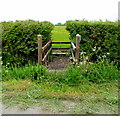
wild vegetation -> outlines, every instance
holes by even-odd
[[[105,58],[109,60],[110,60],[110,62],[114,61],[114,62],[120,69],[119,63],[120,55],[118,53],[119,44],[118,46],[119,41],[118,38],[120,33],[118,31],[118,22],[114,22],[106,21],[107,22],[99,21],[94,22],[84,21],[67,21],[66,24],[66,28],[70,33],[70,40],[75,41],[75,38],[76,34],[80,34],[82,38],[80,44],[81,42],[80,46],[81,50],[80,48],[81,53],[82,53],[86,56],[88,56],[88,61],[94,61],[101,60],[101,58]]]
[[[22,108],[24,109],[29,108],[31,105],[36,104],[40,104],[44,111],[47,107],[47,111],[56,112],[56,113],[61,112],[73,113],[98,114],[103,114],[107,113],[112,114],[117,114],[118,112],[118,71],[116,67],[111,64],[100,62],[99,63],[93,64],[88,64],[84,65],[72,66],[68,67],[67,71],[65,72],[49,72],[44,66],[36,65],[29,65],[22,67],[18,68],[12,67],[14,68],[7,68],[3,67],[3,74],[2,72],[3,80],[3,103],[4,103],[10,106],[17,105]],[[75,105],[71,107],[65,106],[64,101],[69,102],[69,105],[72,101]],[[51,105],[52,103],[52,107],[48,107]]]
[[[27,108],[34,104],[39,104],[40,107],[42,107],[42,110],[49,111],[53,113],[64,112],[72,114],[118,114],[118,89],[119,69],[117,64],[118,62],[117,57],[118,59],[117,47],[118,37],[115,23],[107,23],[101,22],[91,23],[86,21],[84,22],[74,21],[76,22],[67,21],[67,27],[63,26],[56,26],[52,32],[53,26],[50,22],[21,21],[15,22],[5,22],[1,23],[4,25],[2,36],[3,42],[3,49],[2,53],[3,57],[2,76],[2,89],[3,103],[7,104],[8,106],[19,105],[19,107],[26,109]],[[86,56],[95,60],[94,62],[87,62],[85,63],[81,62],[76,65],[69,65],[65,72],[58,71],[60,72],[55,71],[51,72],[44,66],[39,65],[34,62],[30,62],[34,59],[37,59],[37,54],[31,54],[37,50],[37,43],[36,38],[39,33],[43,35],[44,43],[48,40],[52,34],[53,41],[73,41],[78,32],[82,37],[80,48],[82,53],[86,52]],[[94,54],[100,56],[99,60],[93,57]],[[27,54],[22,56],[18,55],[20,52]],[[70,40],[69,39],[69,33],[65,29],[66,27],[70,34]],[[15,64],[10,66],[11,63],[17,63]],[[68,102],[67,106],[63,103]],[[64,45],[60,47],[69,47]],[[113,44],[113,48],[109,47]],[[101,56],[105,55],[106,55],[106,58]],[[103,45],[100,49],[97,48]],[[25,65],[18,65],[19,63]],[[59,47],[54,45],[53,47]],[[115,54],[112,53],[114,50]],[[28,57],[26,56],[28,53]]]
[[[2,24],[3,33],[2,31],[2,46],[3,50],[2,51],[2,55],[3,65],[9,64],[9,65],[13,64],[18,65],[22,65],[26,64],[30,62],[36,62],[37,60],[37,51],[38,47],[37,38],[38,34],[40,34],[42,35],[43,45],[51,38],[51,32],[53,28],[53,24],[50,24],[52,23],[46,21],[42,22],[32,21],[34,20],[27,20],[29,21],[24,21],[8,22],[4,22],[0,23]]]

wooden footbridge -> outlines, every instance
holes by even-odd
[[[52,70],[57,69],[65,68],[68,64],[72,63],[73,64],[77,64],[79,62],[80,54],[80,45],[81,37],[78,33],[76,36],[76,43],[70,42],[52,42],[52,39],[49,41],[43,46],[42,45],[42,36],[40,35],[38,35],[38,64],[43,65],[45,65],[48,69]],[[71,47],[69,48],[54,48],[53,49],[52,44],[71,44]],[[51,60],[52,55],[58,55],[56,54],[60,54],[63,55],[59,57],[54,58],[52,62]],[[71,59],[69,57],[62,56],[64,55],[65,55],[68,54],[72,56]]]

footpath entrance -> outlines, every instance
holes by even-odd
[[[46,45],[42,46],[42,39],[41,35],[38,35],[38,64],[43,65],[44,65],[50,70],[64,70],[68,65],[73,64],[77,64],[79,62],[80,54],[80,43],[81,37],[78,33],[76,36],[76,43],[70,42],[52,42],[52,38],[50,41],[48,41]],[[71,47],[67,48],[54,48],[53,49],[52,44],[71,44]]]

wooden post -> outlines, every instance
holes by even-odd
[[[80,49],[80,43],[81,37],[78,33],[76,36],[76,48],[75,55],[76,63],[79,63],[79,61],[80,53],[79,55]]]
[[[42,65],[42,36],[40,35],[38,35],[38,64]]]

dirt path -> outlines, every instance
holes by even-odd
[[[51,70],[65,70],[67,66],[71,64],[71,62],[69,58],[70,57],[63,56],[59,56],[55,58],[53,58],[53,61],[48,64],[48,69]]]
[[[70,110],[67,110],[75,106],[76,104],[74,101],[64,100],[60,101],[58,101],[62,103],[63,106],[64,104],[64,107],[59,106],[61,107],[58,106],[60,105],[53,106],[57,103],[55,101],[54,105],[53,102],[51,102],[51,107],[48,106],[48,103],[50,106],[50,104],[45,101],[44,100],[44,104],[42,107],[40,103],[39,105],[38,103],[33,105],[26,109],[25,110],[21,109],[20,108],[19,106],[9,107],[7,107],[7,105],[2,104],[2,114],[69,114],[68,111]]]
[[[112,109],[108,107],[110,106],[104,106],[103,104],[102,108],[100,104],[96,106],[100,106],[98,107],[93,108],[95,107],[91,105],[93,104],[87,105],[86,103],[86,105],[79,101],[63,100],[58,101],[52,100],[53,101],[49,100],[44,100],[40,103],[38,103],[30,105],[29,107],[25,109],[21,109],[18,103],[18,106],[11,107],[7,107],[7,105],[2,105],[2,114],[110,114],[114,116],[114,114],[118,114],[117,112],[118,110],[114,111],[110,110]]]

